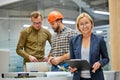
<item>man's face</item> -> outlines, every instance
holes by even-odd
[[[53,21],[55,22],[50,23],[51,26],[54,31],[55,32],[59,32],[60,28],[59,23],[57,21]]]
[[[37,18],[33,18],[32,16],[31,20],[33,23],[33,27],[37,30],[39,30],[41,28],[42,24],[42,20],[40,16]]]

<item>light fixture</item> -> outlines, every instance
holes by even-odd
[[[63,20],[63,23],[66,24],[75,24],[75,21]]]
[[[94,13],[106,15],[110,15],[110,13],[108,12],[95,10],[94,12],[93,10]]]
[[[26,24],[24,24],[23,27],[30,27],[30,25]]]
[[[44,25],[42,26],[46,29],[48,29],[48,26],[44,26]]]
[[[96,33],[99,34],[103,33],[103,31],[99,30],[97,30]]]

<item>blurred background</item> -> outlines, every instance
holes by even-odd
[[[43,20],[43,27],[47,28],[52,33],[53,33],[52,29],[51,29],[49,24],[47,21],[47,16],[50,11],[57,10],[64,14],[64,18],[63,23],[68,27],[72,28],[72,29],[76,30],[75,26],[75,22],[78,15],[82,12],[87,12],[93,18],[95,25],[94,26],[93,32],[96,34],[103,35],[105,38],[109,54],[110,54],[110,45],[109,40],[110,42],[109,35],[109,9],[108,0],[9,0],[3,1],[5,0],[0,0],[0,39],[0,49],[8,49],[10,50],[9,67],[9,72],[18,72],[23,71],[23,63],[22,65],[23,58],[17,55],[16,51],[16,47],[20,33],[21,30],[26,27],[30,27],[28,26],[31,25],[30,17],[30,13],[33,11],[40,11],[42,14],[44,19]],[[46,45],[45,56],[47,56],[51,48],[49,44],[47,43]],[[111,66],[109,65],[108,65],[104,67],[104,70],[110,70]]]

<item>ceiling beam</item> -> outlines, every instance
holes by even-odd
[[[13,3],[18,1],[22,1],[20,0],[0,0],[0,6],[2,6]]]
[[[91,5],[100,5],[108,2],[108,0],[99,0],[101,1],[98,0],[96,1],[91,1]]]

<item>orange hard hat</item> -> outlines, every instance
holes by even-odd
[[[48,22],[50,23],[56,21],[57,19],[61,19],[64,18],[62,14],[60,12],[56,11],[53,11],[49,13],[48,18]]]

